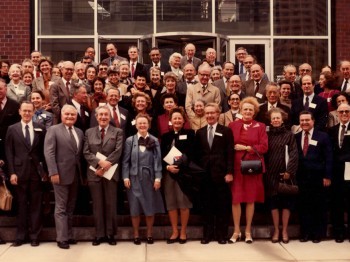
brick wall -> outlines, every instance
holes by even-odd
[[[13,1],[0,1],[0,46],[0,59],[6,59],[13,63],[21,63],[25,57],[30,57],[30,0],[17,0]]]
[[[350,0],[335,0],[335,13],[336,33],[335,31],[336,37],[336,41],[335,45],[336,51],[336,62],[339,63],[339,61],[345,59],[349,60],[350,58],[350,4]],[[332,45],[334,46],[334,42]]]

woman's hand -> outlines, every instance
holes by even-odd
[[[155,180],[154,185],[154,189],[157,191],[161,186],[161,182],[157,180]]]
[[[280,175],[283,175],[283,179],[285,180],[289,180],[290,178],[290,174],[287,172],[284,173]]]
[[[130,189],[131,185],[130,180],[129,179],[125,179],[124,182],[124,186],[128,189]]]
[[[167,168],[168,171],[172,173],[177,174],[179,171],[179,169],[177,165],[168,165]]]
[[[235,150],[238,151],[247,151],[251,149],[251,148],[252,147],[239,144],[236,144],[234,147]]]

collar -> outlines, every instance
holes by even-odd
[[[69,132],[69,129],[70,127],[64,124],[63,124],[67,131]],[[74,124],[72,127],[72,130],[74,130]]]
[[[141,134],[137,133],[137,138],[138,140],[141,136]],[[147,132],[146,136],[143,138],[145,138],[149,137],[149,133]]]
[[[274,106],[274,108],[278,108],[277,107],[278,102],[276,102],[273,104],[272,105],[269,101],[268,104],[268,108],[271,108],[269,107]]]
[[[27,124],[31,130],[32,128],[33,130],[33,122],[31,121],[28,123],[26,123],[21,120],[21,125],[23,130]]]
[[[80,113],[80,109],[81,105],[76,101],[73,99],[72,98],[72,103],[76,108],[78,111],[78,115]]]
[[[346,126],[345,130],[347,130],[350,122],[349,120],[348,122],[344,124]],[[340,122],[340,130],[343,124]]]
[[[113,106],[111,106],[108,102],[107,105],[112,112],[113,110]],[[119,112],[118,104],[115,106],[117,112],[118,110]]]
[[[314,129],[313,127],[312,129],[308,131],[310,136],[308,137],[311,139],[313,135]],[[303,131],[303,136],[305,136],[305,131]]]
[[[104,128],[104,129],[106,133],[109,127],[109,125],[106,125],[108,126]],[[102,127],[101,126],[97,126],[99,127],[99,131],[101,131]]]
[[[7,101],[8,100],[6,96],[5,96],[1,102],[0,103],[1,108],[0,109],[4,109],[5,106]]]
[[[303,101],[307,100],[306,99],[306,97],[309,97],[309,102],[311,102],[313,100],[315,93],[313,93],[307,96],[304,94]]]
[[[218,123],[217,121],[216,123],[212,125],[213,127],[214,132],[215,131],[217,127]],[[208,123],[207,130],[208,132],[209,130],[210,125]]]

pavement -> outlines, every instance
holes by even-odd
[[[131,241],[119,241],[116,246],[110,246],[106,243],[103,243],[99,246],[92,246],[90,241],[80,242],[76,245],[71,245],[70,250],[63,250],[58,248],[55,242],[42,242],[39,247],[31,247],[30,244],[25,244],[19,247],[12,247],[10,242],[5,245],[0,245],[0,262],[15,262],[19,261],[34,262],[44,262],[48,261],[53,262],[118,262],[172,262],[179,261],[188,262],[218,262],[239,261],[243,262],[252,261],[276,262],[285,261],[305,261],[309,262],[324,261],[331,262],[350,261],[350,245],[349,240],[339,244],[332,240],[326,240],[316,244],[311,242],[301,243],[297,240],[291,240],[288,244],[278,243],[274,244],[267,240],[256,240],[251,244],[247,244],[242,241],[232,244],[220,245],[216,242],[212,242],[206,245],[202,245],[198,240],[189,241],[183,245],[177,243],[169,245],[163,240],[156,240],[153,245],[143,243],[139,246],[134,245]]]

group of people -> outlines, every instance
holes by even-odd
[[[140,245],[142,238],[139,231],[141,215],[145,216],[147,229],[145,238],[148,244],[153,244],[153,227],[155,214],[168,212],[172,232],[167,240],[168,244],[187,242],[187,227],[191,209],[195,204],[202,214],[203,230],[202,245],[215,240],[220,244],[235,243],[242,238],[247,243],[253,243],[252,223],[256,203],[266,203],[271,212],[274,229],[271,235],[271,242],[289,242],[288,225],[291,212],[298,206],[300,222],[300,241],[318,243],[325,236],[326,222],[326,198],[330,195],[333,236],[337,242],[343,242],[346,235],[344,211],[349,211],[350,181],[350,105],[350,61],[342,61],[338,72],[333,72],[329,66],[323,67],[317,85],[312,77],[312,66],[306,63],[300,65],[298,77],[295,65],[286,65],[283,69],[284,79],[278,83],[270,82],[261,65],[242,46],[236,50],[237,64],[229,61],[218,63],[214,49],[208,48],[204,61],[195,57],[196,47],[190,43],[184,47],[185,56],[174,52],[166,64],[161,58],[160,50],[154,46],[149,53],[152,64],[144,65],[139,62],[137,46],[130,46],[128,59],[118,56],[116,46],[110,42],[106,48],[109,57],[96,65],[93,47],[87,48],[81,62],[62,61],[56,65],[36,51],[20,65],[1,60],[0,99],[0,158],[4,163],[3,168],[14,191],[18,208],[16,239],[12,246],[21,246],[28,237],[32,246],[38,246],[42,223],[41,219],[44,183],[51,181],[55,197],[56,242],[59,248],[66,249],[77,242],[73,236],[72,220],[75,207],[88,201],[80,189],[88,186],[91,197],[96,231],[92,245],[96,246],[104,242],[116,246],[117,220],[117,201],[122,183],[127,192],[135,245]],[[243,160],[257,160],[263,165],[259,172],[249,175],[241,169]],[[280,182],[299,186],[299,195],[284,194],[279,188]],[[245,212],[245,233],[241,233],[241,220],[242,208]],[[231,214],[233,218],[234,230],[232,235],[228,235]]]

